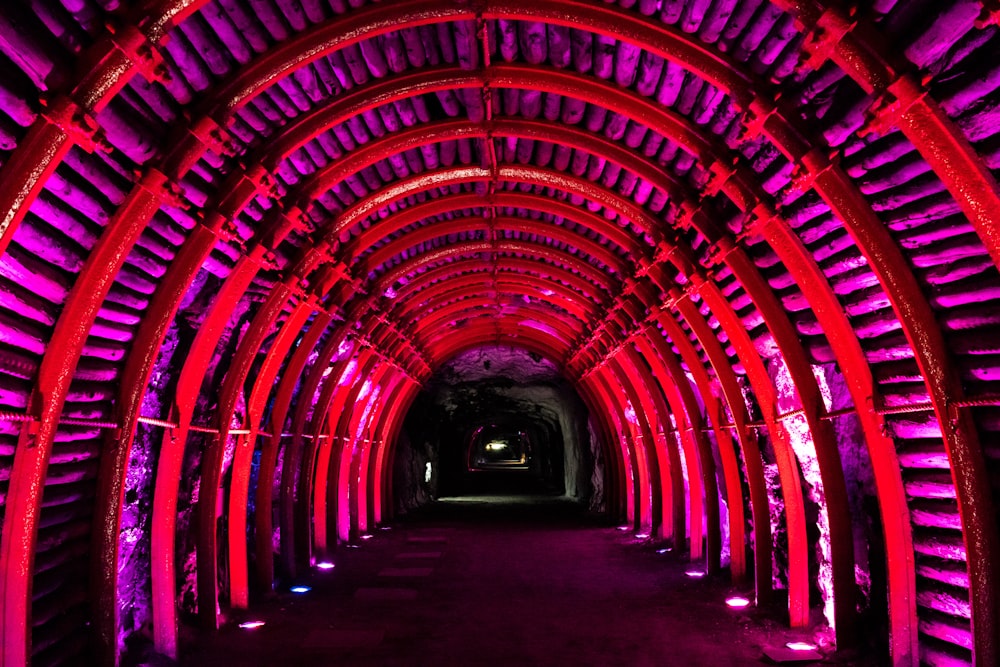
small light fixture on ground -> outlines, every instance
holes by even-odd
[[[618,525],[617,530],[622,531],[626,531],[630,530],[630,526],[626,525],[622,525],[624,526],[619,526]]]
[[[733,596],[726,599],[726,603],[728,607],[735,608],[742,608],[746,607],[750,605],[750,600],[744,597],[738,596]]]
[[[685,575],[692,578],[701,578],[705,576],[705,572],[701,570],[692,570],[685,571]]]
[[[792,641],[786,643],[786,647],[791,650],[796,651],[813,651],[817,649],[817,645],[808,642],[800,641]]]
[[[640,533],[635,535],[636,540],[637,539],[642,540],[649,538],[651,536],[647,533]]]
[[[331,562],[327,561],[323,561],[316,564],[316,567],[321,570],[330,570],[335,568],[335,564]]]
[[[239,627],[243,629],[253,629],[261,627],[265,625],[265,622],[260,620],[254,620],[250,621],[247,621],[239,624]]]
[[[310,586],[297,585],[299,586],[294,586],[289,589],[291,592],[301,594],[309,592],[312,590]]]
[[[367,540],[372,539],[373,535],[369,534],[365,534],[360,536],[360,539],[365,540]]]
[[[657,552],[659,554],[664,554],[672,551],[672,547],[663,547],[665,548],[658,549]]]

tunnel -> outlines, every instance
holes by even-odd
[[[375,552],[424,513],[459,499],[503,497],[576,508],[600,534],[640,560],[668,550],[672,565],[706,576],[683,585],[739,590],[762,622],[816,639],[822,656],[852,655],[895,666],[1000,665],[1000,186],[1000,7],[995,0],[86,0],[7,0],[0,16],[0,665],[87,665],[182,664],[201,637],[221,636],[325,565]],[[465,503],[471,531],[477,505]]]

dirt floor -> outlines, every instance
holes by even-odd
[[[253,604],[252,612],[236,617],[218,633],[207,634],[186,645],[181,665],[323,665],[446,666],[457,665],[580,666],[730,666],[774,664],[763,657],[763,650],[802,637],[755,608],[732,610],[724,602],[734,591],[724,576],[694,579],[684,575],[691,567],[682,554],[659,553],[659,545],[594,521],[577,505],[560,498],[520,497],[470,497],[440,501],[363,541],[357,548],[341,547],[335,557],[336,569],[315,572],[303,583],[313,587],[308,593],[281,592],[276,599]],[[267,625],[251,630],[239,629],[236,621],[263,620]],[[822,664],[875,664],[826,656]]]

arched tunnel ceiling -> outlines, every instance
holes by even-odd
[[[999,9],[989,1],[865,0],[845,7],[825,0],[480,0],[460,1],[224,0],[9,2],[0,12],[0,487],[3,493],[2,626],[5,666],[62,651],[72,633],[45,624],[69,584],[38,584],[78,547],[93,559],[89,583],[99,643],[110,656],[117,644],[119,531],[136,429],[167,433],[156,467],[156,517],[175,503],[187,437],[207,433],[199,483],[220,485],[229,436],[258,439],[271,477],[287,427],[296,446],[282,446],[283,476],[320,437],[366,438],[359,465],[381,471],[400,421],[419,386],[456,353],[483,345],[512,344],[552,360],[605,415],[600,424],[630,471],[621,509],[638,523],[677,520],[649,499],[677,492],[676,465],[653,440],[677,431],[687,468],[706,477],[690,491],[691,512],[705,512],[709,534],[721,519],[695,495],[716,493],[711,448],[719,452],[722,486],[742,496],[737,457],[743,459],[758,539],[768,526],[758,434],[775,453],[789,542],[789,613],[793,624],[806,622],[809,593],[800,467],[814,459],[827,503],[838,631],[853,624],[851,530],[834,422],[857,418],[876,485],[890,567],[889,610],[893,661],[998,661],[998,541],[994,495],[1000,488],[1000,238]],[[245,523],[249,453],[232,459],[233,514]],[[816,369],[835,366],[849,389],[847,405],[829,405]],[[158,647],[175,646],[173,596],[155,612]],[[769,547],[761,537],[754,550],[758,596],[771,588]],[[360,521],[377,521],[385,491],[378,471]],[[205,557],[198,594],[216,596],[215,558]],[[172,518],[151,528],[154,547],[172,548]],[[173,590],[172,564],[152,573],[154,590]],[[742,509],[732,508],[730,537],[743,543]],[[216,535],[204,534],[198,547],[214,554]],[[201,502],[202,522],[214,519],[215,503]],[[734,576],[747,566],[734,549]]]

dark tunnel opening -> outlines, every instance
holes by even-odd
[[[418,395],[407,415],[398,447],[393,480],[397,510],[404,512],[442,498],[517,496],[567,497],[600,514],[603,483],[601,458],[585,404],[552,363],[533,353],[510,347],[483,347],[465,353],[445,364]]]

